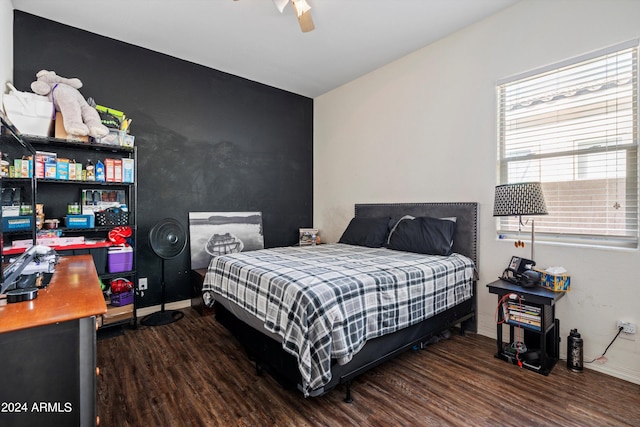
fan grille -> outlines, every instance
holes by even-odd
[[[186,233],[183,227],[177,220],[170,218],[166,218],[155,224],[150,231],[149,236],[149,242],[152,249],[156,255],[162,258],[167,259],[173,258],[179,255],[184,249],[187,242]]]

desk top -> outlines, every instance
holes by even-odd
[[[487,285],[490,293],[494,293],[499,295],[503,295],[507,293],[517,293],[522,301],[527,301],[549,305],[553,305],[557,301],[564,296],[565,292],[555,292],[549,289],[539,286],[535,286],[530,288],[526,288],[509,282],[504,280],[499,279]]]
[[[7,304],[0,306],[0,333],[9,332],[39,326],[67,321],[106,313],[107,307],[102,293],[92,255],[73,256],[61,257],[50,282],[46,288],[38,290],[38,296],[33,300]]]

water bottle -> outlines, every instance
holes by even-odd
[[[571,371],[578,372],[582,372],[583,368],[583,340],[577,330],[578,329],[572,329],[568,337],[567,342],[567,366]]]

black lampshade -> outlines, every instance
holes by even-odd
[[[542,215],[548,214],[541,184],[538,182],[527,182],[525,183],[519,183],[500,185],[495,187],[494,209],[493,216],[519,216]]]

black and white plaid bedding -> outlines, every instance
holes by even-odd
[[[244,252],[214,257],[210,263],[202,291],[212,291],[235,303],[261,320],[266,329],[283,337],[283,349],[297,357],[304,395],[330,381],[332,357],[345,364],[370,339],[407,327],[435,315],[471,298],[474,266],[472,260],[456,253],[448,257],[423,255],[380,248],[370,248],[341,244],[332,244],[307,247],[288,247]]]

